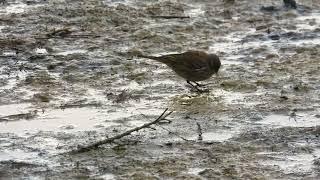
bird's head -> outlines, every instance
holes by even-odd
[[[218,72],[221,65],[221,64],[220,60],[218,56],[214,54],[209,54],[208,57],[208,61],[210,69],[216,73]]]

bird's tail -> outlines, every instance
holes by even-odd
[[[141,51],[131,51],[133,52],[129,52],[128,51],[127,56],[136,57],[150,59],[155,60],[159,62],[166,63],[164,64],[169,64],[172,58],[170,57],[172,56],[153,56],[143,55]]]
[[[149,59],[157,60],[160,59],[154,56],[151,56],[143,55],[141,51],[137,50],[132,50],[134,51],[126,52],[126,54],[124,54],[125,56],[133,58],[134,57],[144,58]]]
[[[137,56],[137,57],[142,58],[150,59],[165,63],[165,59],[162,57],[151,56],[140,54],[138,55]]]

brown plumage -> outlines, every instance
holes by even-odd
[[[198,84],[197,81],[202,81],[210,78],[213,74],[217,73],[221,65],[220,59],[217,55],[213,54],[208,54],[204,52],[200,51],[189,51],[179,54],[173,54],[165,55],[157,57],[153,56],[138,55],[138,57],[141,57],[155,60],[163,63],[170,67],[174,71],[180,76],[187,80],[187,82],[197,89],[198,91],[202,91],[197,88]],[[197,86],[192,85],[190,81],[195,83]]]

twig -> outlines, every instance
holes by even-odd
[[[75,35],[70,35],[65,38],[88,38],[92,37],[93,38],[98,38],[102,36],[95,34],[73,34]]]
[[[57,38],[55,39],[62,38],[66,39],[69,38],[97,38],[101,37],[100,35],[92,34],[72,34],[74,35],[60,36],[34,36],[35,39],[48,39]],[[117,40],[115,39],[111,39],[110,37],[110,40]]]
[[[200,123],[197,122],[196,125],[197,123],[198,136],[198,140],[201,141],[203,140],[202,133],[203,135],[202,130]]]
[[[154,15],[156,16],[151,16],[152,18],[156,18],[171,19],[186,19],[191,17],[189,16],[170,16],[162,15],[164,16],[160,15]]]
[[[157,125],[159,127],[172,134],[185,141],[188,142],[192,141],[193,140],[189,140],[181,136],[176,133],[171,131],[168,129],[164,127]]]
[[[75,150],[70,152],[71,153],[80,153],[84,152],[89,151],[92,149],[94,149],[101,145],[109,143],[111,143],[116,140],[129,135],[134,132],[138,131],[144,128],[147,128],[152,125],[157,123],[165,118],[172,113],[172,111],[166,114],[164,114],[168,111],[168,107],[157,119],[153,121],[127,131],[121,134],[114,136],[113,137],[102,140],[89,145],[81,147]]]
[[[172,134],[181,139],[187,142],[189,142],[193,140],[189,140],[181,136],[175,132],[171,131],[168,129],[164,127],[157,124],[155,125],[158,127],[159,127],[164,130],[171,134]],[[147,116],[143,114],[142,114],[146,119],[147,117]],[[166,118],[161,119],[163,120]],[[170,120],[169,122],[171,122]]]
[[[14,114],[6,116],[0,117],[0,122],[13,121],[17,121],[23,119],[27,120],[35,118],[37,116],[37,112],[39,111],[35,110],[33,111],[31,111],[27,113],[24,113]]]

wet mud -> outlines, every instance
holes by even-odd
[[[81,1],[69,0],[6,0],[0,2],[0,179],[194,179],[319,179],[320,169],[320,58],[320,3],[314,0],[297,1],[297,9],[285,8],[281,1],[253,1],[246,0],[188,1],[96,0]],[[137,54],[156,55],[175,53],[195,49],[217,54],[221,59],[222,67],[217,75],[203,83],[211,92],[200,94],[193,91],[184,81],[164,65],[154,61],[136,57]],[[66,153],[78,148],[121,133],[154,120],[166,109],[173,111],[166,122],[139,131],[92,151],[75,154]]]

